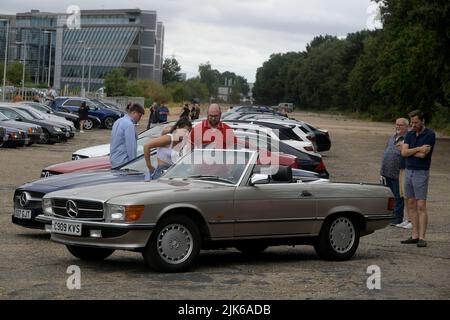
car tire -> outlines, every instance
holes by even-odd
[[[250,243],[248,244],[240,244],[236,246],[236,249],[246,255],[256,255],[261,253],[267,249],[268,247],[267,245],[255,243]]]
[[[115,121],[116,120],[112,117],[106,117],[104,120],[104,127],[107,129],[112,129],[113,125]]]
[[[94,124],[92,120],[88,119],[87,121],[86,119],[83,126],[85,130],[91,130],[94,126]]]
[[[353,257],[359,245],[360,233],[359,227],[355,219],[347,215],[338,215],[328,219],[326,219],[321,229],[318,240],[314,245],[315,250],[319,257],[325,260],[340,261],[347,260]]]
[[[88,261],[101,261],[105,259],[111,255],[115,250],[111,249],[96,248],[76,246],[70,245],[66,245],[67,248],[70,253],[77,258],[81,260]]]
[[[32,146],[34,142],[31,141],[26,144],[28,146]]]
[[[43,131],[42,137],[39,142],[41,144],[48,144],[50,140],[50,136],[49,132],[45,129]]]
[[[189,218],[183,215],[176,214],[162,219],[153,230],[149,241],[142,254],[145,261],[150,267],[159,272],[167,272],[171,273],[178,272],[183,272],[189,269],[193,264],[200,251],[201,245],[201,239],[199,230],[196,224]]]

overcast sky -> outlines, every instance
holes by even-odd
[[[3,0],[0,9],[1,13],[12,14],[19,12],[27,12],[31,9],[53,12],[65,12],[70,5],[76,5],[83,9],[124,9],[137,8],[145,10],[157,10],[159,20],[165,24],[165,36],[164,57],[176,57],[182,68],[182,72],[186,72],[189,78],[198,75],[198,65],[209,61],[213,68],[221,72],[230,71],[243,76],[250,82],[255,81],[256,69],[274,53],[304,50],[306,45],[314,36],[325,34],[341,36],[370,27],[373,16],[374,3],[369,0],[207,0],[121,0],[38,0]]]

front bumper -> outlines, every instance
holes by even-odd
[[[53,221],[72,223],[78,223],[82,225],[82,236],[68,235],[51,232],[51,240],[62,244],[71,245],[92,247],[110,249],[134,250],[144,248],[147,244],[152,231],[157,224],[144,224],[112,223],[71,219],[62,219],[54,217],[50,217],[45,215],[39,215],[36,220],[44,224],[46,229],[50,228]],[[101,230],[102,238],[90,236],[91,230]]]

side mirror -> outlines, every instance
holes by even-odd
[[[94,110],[98,110],[99,108],[98,107],[94,107]]]
[[[18,117],[16,117],[15,120],[18,121],[22,121],[22,118]]]
[[[263,184],[267,184],[270,182],[269,177],[268,175],[264,174],[254,174],[251,178],[250,186],[251,184],[251,186]]]

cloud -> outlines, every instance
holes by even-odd
[[[213,68],[223,71],[232,71],[247,78],[250,82],[254,81],[256,70],[273,53],[304,50],[306,44],[312,40],[315,35],[326,34],[340,36],[366,28],[369,15],[367,8],[373,3],[369,0],[348,0],[344,1],[324,0],[313,1],[299,0],[168,0],[162,1],[132,0],[126,2],[126,8],[137,8],[157,11],[159,20],[165,24],[165,43],[164,52],[165,58],[174,55],[190,78],[197,74],[199,64],[209,61]],[[38,7],[35,1],[29,0],[16,1],[2,0],[2,13],[12,13],[29,11],[31,9],[54,12],[64,12],[69,5],[77,5],[82,9],[111,9],[124,8],[124,1],[112,0],[107,1],[90,0],[68,1],[40,0]]]

